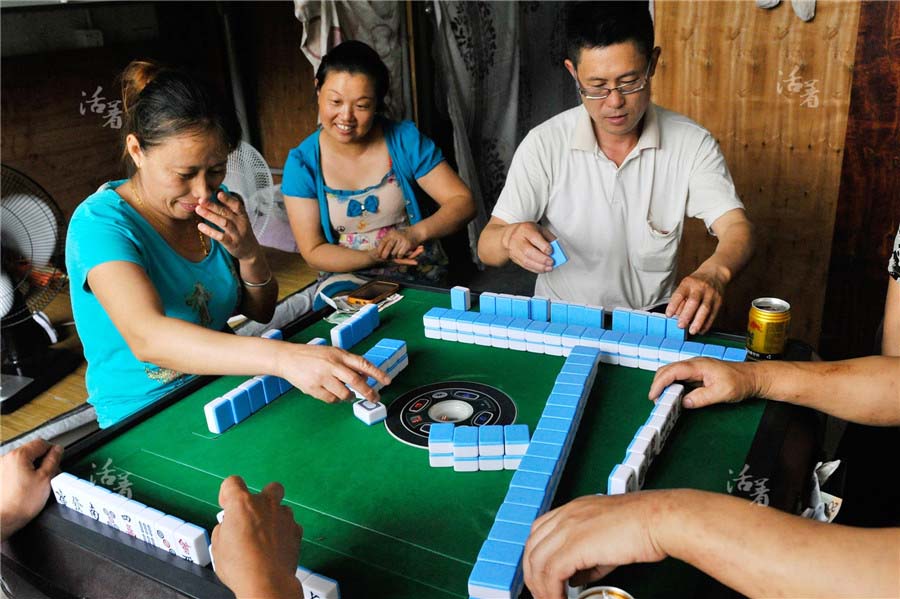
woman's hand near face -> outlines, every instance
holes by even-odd
[[[225,248],[239,263],[239,277],[244,283],[244,291],[240,309],[241,313],[258,322],[269,322],[274,314],[278,293],[278,285],[274,278],[265,256],[255,236],[243,203],[239,197],[219,190],[217,194],[218,205],[205,198],[201,199],[196,209],[197,214],[222,230],[218,230],[204,222],[198,224],[198,230],[221,243]]]
[[[201,199],[195,213],[221,230],[215,228],[204,222],[198,223],[198,230],[209,237],[220,242],[230,254],[240,261],[256,257],[261,249],[253,231],[247,213],[241,200],[232,194],[219,190],[217,194],[218,205],[205,198]]]

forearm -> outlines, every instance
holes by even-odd
[[[662,491],[653,525],[653,537],[665,553],[690,564],[743,594],[752,597],[870,597],[896,597],[900,591],[900,529],[860,529],[811,521],[729,496],[690,490]]]
[[[130,349],[138,359],[161,367],[191,374],[240,375],[252,375],[269,374],[281,376],[281,342],[255,337],[242,336],[211,330],[195,324],[162,315],[143,319],[140,328],[132,331],[128,339]]]
[[[317,270],[329,272],[351,272],[373,267],[378,263],[369,252],[347,248],[326,242],[302,252],[303,257],[309,266]]]
[[[885,304],[882,343],[882,354],[888,356],[900,356],[900,281],[889,278]]]
[[[503,246],[503,241],[505,230],[513,225],[505,224],[499,224],[493,223],[486,226],[483,230],[479,238],[478,245],[478,254],[479,258],[485,265],[498,267],[503,266],[509,262],[510,258],[509,249]]]
[[[243,298],[240,309],[241,313],[255,321],[263,323],[269,322],[274,314],[278,296],[278,284],[268,264],[264,254],[260,251],[254,258],[239,261],[239,276],[241,280],[243,289]],[[263,283],[267,283],[261,286],[253,286]]]
[[[446,200],[434,214],[410,227],[410,230],[421,243],[429,240],[442,238],[459,230],[474,217],[475,209],[471,196],[459,195]]]
[[[710,273],[717,277],[723,284],[728,284],[733,278],[738,273],[746,266],[754,252],[753,225],[748,221],[744,220],[730,224],[717,234],[719,240],[715,252],[698,267],[697,271]]]
[[[754,385],[760,397],[809,407],[842,419],[863,424],[887,426],[900,424],[900,357],[871,356],[851,360],[832,362],[787,362],[773,361],[750,363],[744,365],[754,377]]]

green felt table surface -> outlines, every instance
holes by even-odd
[[[134,499],[212,530],[219,507],[216,499],[222,479],[239,473],[253,491],[276,479],[285,486],[285,499],[304,529],[300,564],[340,581],[343,597],[441,598],[467,596],[467,578],[513,475],[510,471],[463,473],[428,466],[427,451],[400,443],[380,424],[370,427],[353,417],[351,404],[326,405],[294,389],[220,436],[209,433],[202,406],[249,377],[223,376],[88,453],[71,470],[84,479],[107,471],[119,481],[128,480]],[[350,351],[362,354],[384,336],[407,341],[410,364],[381,395],[385,403],[418,386],[446,380],[467,380],[491,385],[507,393],[518,406],[517,422],[536,425],[564,358],[424,338],[422,316],[431,306],[449,306],[449,294],[432,291],[403,289],[404,300],[382,311],[380,328]],[[653,372],[601,364],[554,503],[605,490],[609,473],[653,407],[647,396]],[[726,493],[726,484],[741,469],[763,411],[763,402],[749,402],[684,413],[663,451],[648,471],[645,488],[688,487]],[[695,570],[669,559],[660,565],[625,567],[609,579],[639,597],[666,595],[688,596],[699,579]],[[321,320],[292,336],[291,342],[303,343],[315,337],[329,337],[330,323]],[[728,341],[699,338],[704,342],[739,345]]]

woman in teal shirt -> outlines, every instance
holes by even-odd
[[[307,264],[326,273],[357,272],[428,281],[436,278],[420,256],[436,240],[462,228],[476,213],[470,190],[447,163],[440,150],[409,121],[395,122],[383,116],[389,81],[388,70],[376,52],[361,41],[347,41],[333,48],[322,60],[315,77],[320,128],[290,152],[285,165],[282,182],[285,204],[298,247]],[[425,218],[414,195],[414,184],[419,186],[438,204],[438,211]],[[397,273],[396,265],[418,267],[418,272]],[[439,249],[431,252],[432,262]]]
[[[270,321],[279,290],[239,200],[221,188],[228,155],[238,144],[241,132],[233,113],[223,109],[212,91],[186,74],[148,62],[132,62],[123,74],[123,105],[125,109],[125,149],[134,169],[130,179],[107,183],[77,207],[69,226],[66,254],[74,316],[88,364],[87,375],[88,401],[96,407],[100,427],[107,427],[182,385],[189,374],[275,375],[285,378],[308,394],[329,402],[352,398],[345,382],[376,399],[376,393],[364,385],[367,375],[387,381],[385,374],[360,357],[335,349],[231,335],[227,330],[227,318],[238,312],[260,322]]]

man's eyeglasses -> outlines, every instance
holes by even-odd
[[[649,80],[649,71],[654,61],[651,60],[643,76],[634,81],[624,83],[618,86],[612,88],[602,87],[597,87],[584,89],[576,77],[578,91],[585,100],[603,100],[609,97],[614,90],[624,96],[642,91],[646,86]]]

